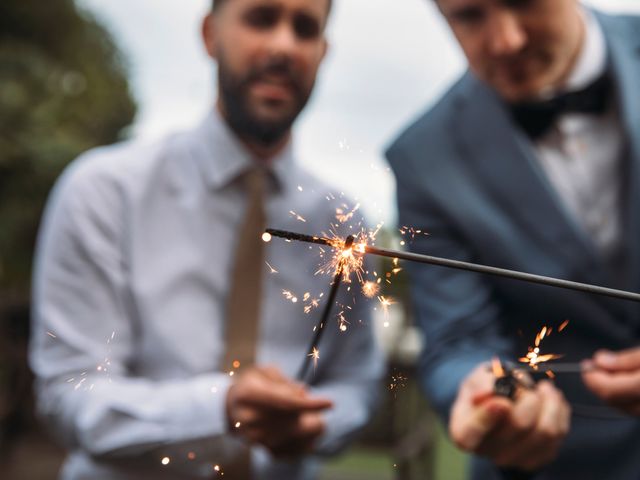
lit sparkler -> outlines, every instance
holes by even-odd
[[[557,373],[582,373],[594,369],[593,363],[586,367],[583,363],[559,362],[552,361],[564,356],[560,354],[542,354],[540,345],[543,339],[548,338],[554,330],[550,327],[544,326],[536,336],[534,341],[534,345],[529,347],[527,354],[518,361],[526,365],[525,369],[533,374],[543,371],[551,379],[555,378]],[[561,333],[569,324],[569,320],[565,320],[556,330]]]
[[[551,329],[545,326],[544,326],[540,332],[535,336],[534,346],[529,347],[527,354],[519,359],[520,362],[526,364],[534,370],[538,370],[540,365],[545,363],[562,357],[564,355],[556,354],[541,354],[540,344],[545,337],[546,336],[551,333]]]
[[[352,258],[361,258],[363,254],[368,254],[395,259],[396,258],[413,262],[428,264],[488,274],[549,286],[568,289],[612,297],[631,301],[640,302],[640,293],[620,290],[533,274],[445,258],[381,248],[373,246],[362,241],[350,252]],[[335,248],[340,246],[339,240],[325,237],[313,236],[280,230],[268,229],[267,232],[273,236],[292,241],[300,241],[329,246]]]
[[[349,235],[344,242],[341,250],[335,253],[338,259],[334,277],[330,292],[326,301],[324,310],[315,329],[313,338],[308,350],[309,354],[305,358],[305,360],[298,373],[296,378],[301,381],[305,381],[312,360],[314,364],[314,369],[317,365],[317,361],[319,357],[318,345],[321,339],[324,328],[329,318],[337,293],[342,282],[345,270],[349,268],[350,262],[353,257],[353,247],[355,238]],[[310,242],[314,244],[319,242]],[[277,236],[273,233],[270,234]]]
[[[499,396],[505,397],[513,400],[515,397],[520,386],[518,379],[513,375],[513,371],[504,367],[498,357],[493,357],[491,364],[491,369],[495,378],[493,394]]]

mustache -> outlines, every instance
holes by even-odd
[[[287,59],[271,59],[260,65],[256,66],[250,70],[245,79],[247,85],[271,76],[275,76],[281,78],[293,88],[297,93],[301,93],[303,89],[302,82],[299,74],[294,68],[291,62]]]

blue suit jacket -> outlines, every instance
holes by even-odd
[[[531,142],[513,124],[497,94],[468,72],[435,107],[409,127],[386,153],[396,177],[400,224],[425,229],[431,236],[414,239],[409,248],[414,251],[561,278],[640,291],[640,19],[635,17],[613,17],[597,14],[607,39],[628,146],[625,180],[627,189],[624,233],[627,272],[611,272],[586,234],[568,213],[538,164]],[[541,345],[546,352],[564,352],[566,361],[577,361],[589,357],[597,348],[622,349],[640,344],[640,304],[433,266],[409,265],[416,318],[424,333],[426,344],[421,360],[421,381],[432,403],[446,419],[460,382],[477,364],[497,354],[513,359],[524,354],[542,325],[556,325],[570,319],[568,330],[553,334]],[[606,407],[585,388],[578,374],[559,375],[557,383],[573,406],[572,429],[559,458],[536,478],[545,479],[640,479],[640,419],[625,416]],[[491,479],[496,472],[485,460],[474,459],[475,478]],[[625,282],[615,283],[624,274]]]

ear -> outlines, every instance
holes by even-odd
[[[202,36],[205,47],[208,53],[211,58],[216,59],[217,55],[216,50],[216,28],[214,15],[210,12],[204,19],[202,23]]]
[[[323,39],[323,42],[321,56],[321,61],[324,60],[328,52],[329,48],[329,43],[326,37],[326,35]]]

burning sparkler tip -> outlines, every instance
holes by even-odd
[[[344,249],[351,248],[355,240],[355,239],[354,235],[350,235],[345,238]]]

